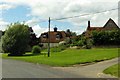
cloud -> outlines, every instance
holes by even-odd
[[[48,28],[42,27],[39,25],[34,25],[32,28],[35,33],[36,33],[37,37],[40,37],[41,33],[48,32]],[[52,27],[51,29],[50,27],[50,31],[53,31]]]
[[[42,32],[47,31],[47,29],[39,26],[40,25],[36,25],[32,27],[34,32],[36,33],[37,37],[39,37],[41,33],[44,33]]]
[[[4,30],[3,31],[7,29],[7,25],[9,25],[9,22],[6,22],[1,19],[0,20],[0,30]]]
[[[38,28],[38,24],[40,20],[40,18],[45,20],[49,18],[48,17],[54,18],[69,17],[77,15],[88,14],[92,14],[88,16],[81,16],[77,18],[62,20],[63,21],[71,23],[74,27],[74,31],[75,30],[79,32],[82,32],[87,26],[87,21],[89,20],[91,21],[91,25],[94,26],[100,26],[100,27],[104,25],[109,18],[112,18],[117,24],[117,20],[118,14],[117,9],[116,11],[112,11],[98,14],[94,15],[92,15],[93,13],[102,11],[111,9],[119,7],[118,6],[118,1],[120,0],[96,0],[98,1],[94,0],[73,0],[75,1],[71,0],[33,0],[35,1],[31,0],[3,0],[3,2],[7,2],[5,3],[14,5],[18,6],[21,5],[25,5],[29,7],[31,11],[29,14],[26,15],[36,17],[38,18],[34,18],[26,22],[26,24],[30,25],[31,26],[37,26]],[[41,26],[40,29],[44,31],[45,29],[45,28]],[[37,31],[37,28],[34,27],[36,31],[36,32],[40,32],[42,31]],[[78,27],[80,28],[75,28]]]
[[[15,6],[8,4],[0,4],[0,10],[7,10],[15,7]]]
[[[33,26],[38,24],[39,20],[39,19],[34,18],[30,20],[29,20],[26,22],[24,23],[30,26]]]

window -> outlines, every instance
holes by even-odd
[[[60,40],[60,35],[58,34],[56,34],[56,40]]]
[[[58,34],[57,33],[56,38],[60,38],[60,35]]]
[[[48,38],[48,34],[46,33],[41,36],[44,38]]]

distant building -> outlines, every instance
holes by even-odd
[[[113,30],[120,29],[114,21],[110,18],[103,27],[91,27],[90,22],[89,20],[88,22],[88,26],[86,31],[82,33],[84,34],[83,35],[87,37],[91,37],[91,32],[96,30],[96,31],[109,30]]]
[[[54,31],[50,31],[50,47],[58,46],[59,44],[59,42],[64,41],[65,41],[65,40],[67,37],[67,35],[65,31],[57,31],[57,28],[55,26]],[[44,32],[46,33],[42,33],[40,37],[40,41],[42,45],[43,43],[43,47],[47,47],[48,45],[49,37],[48,32]]]

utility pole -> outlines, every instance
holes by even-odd
[[[49,27],[48,36],[48,57],[50,57],[50,16],[49,18],[49,19],[48,23],[49,21],[48,29]]]

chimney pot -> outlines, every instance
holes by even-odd
[[[87,29],[91,28],[90,27],[90,21],[88,21],[88,28]]]
[[[90,27],[90,21],[88,21],[88,27]]]
[[[54,32],[57,32],[57,27],[55,27],[54,30]]]

